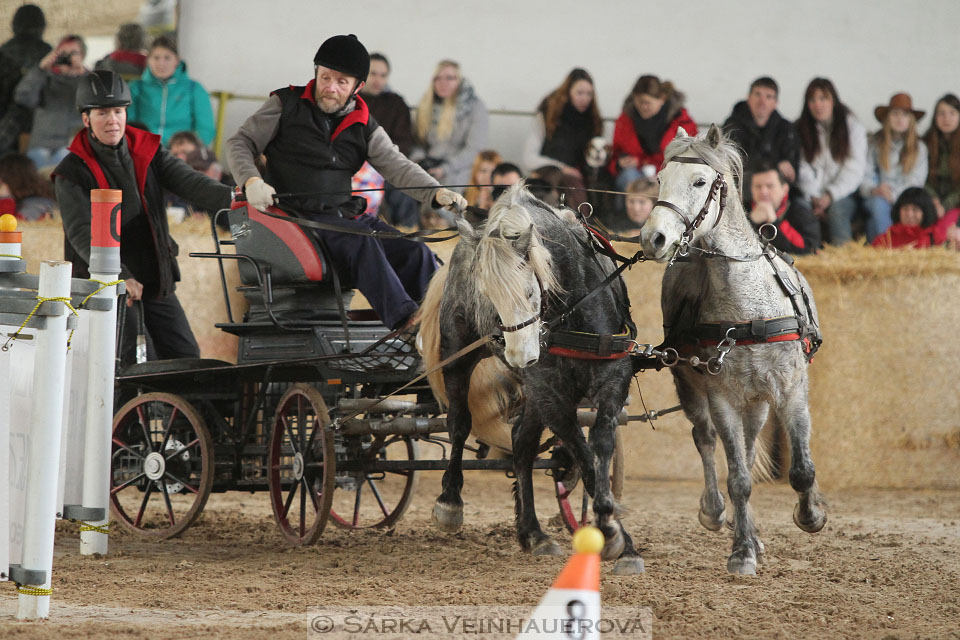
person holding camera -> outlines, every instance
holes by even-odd
[[[18,84],[14,93],[14,103],[33,111],[33,124],[26,154],[39,169],[57,165],[68,153],[67,146],[77,129],[82,128],[82,122],[74,107],[75,96],[82,79],[89,71],[84,65],[86,46],[80,35],[68,35],[29,72]]]

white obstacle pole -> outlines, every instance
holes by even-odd
[[[86,521],[87,525],[81,528],[81,555],[106,554],[108,549],[108,535],[105,528],[109,521],[108,517],[114,393],[114,375],[116,340],[117,285],[109,285],[93,296],[112,301],[109,311],[87,311],[89,319],[89,348],[82,508],[101,511],[102,517]],[[122,190],[97,189],[91,191],[91,236],[90,279],[108,283],[115,281],[121,270],[120,255],[120,229]]]
[[[49,613],[55,528],[57,507],[58,473],[64,392],[64,382],[68,333],[67,328],[68,309],[63,304],[60,315],[45,314],[45,327],[38,332],[32,403],[31,434],[28,462],[23,546],[21,568],[27,572],[44,571],[44,581],[41,585],[25,581],[19,591],[17,618],[22,619],[47,618]],[[69,298],[71,286],[71,263],[60,261],[44,261],[40,267],[38,298]]]

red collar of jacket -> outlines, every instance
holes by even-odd
[[[331,137],[331,143],[342,132],[354,124],[368,125],[369,119],[369,109],[367,104],[359,94],[354,95],[356,105],[353,111],[346,115],[334,131]],[[316,106],[315,89],[316,82],[313,78],[304,88],[300,97],[308,101]],[[296,88],[291,85],[291,89]]]
[[[145,183],[147,173],[146,169],[156,154],[160,146],[160,136],[153,134],[149,132],[128,126],[125,131],[128,149],[133,161],[139,193],[145,209],[146,203],[144,195]],[[110,189],[109,184],[92,148],[88,134],[86,129],[82,129],[75,137],[67,149],[81,158],[94,176],[99,187],[103,189]]]
[[[147,55],[134,51],[116,50],[109,54],[109,58],[117,62],[132,64],[142,68],[146,66]]]

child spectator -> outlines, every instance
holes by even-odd
[[[651,213],[659,194],[659,186],[656,180],[652,178],[640,178],[628,184],[626,188],[626,209],[627,217],[630,223],[630,227],[624,231],[623,235],[630,237],[638,236]]]
[[[744,166],[758,166],[762,164],[774,164],[790,183],[794,183],[799,162],[799,147],[792,123],[784,118],[777,109],[779,89],[775,79],[766,76],[757,79],[752,83],[746,100],[737,103],[723,126],[724,130],[743,150]],[[750,174],[746,173],[743,180],[744,185],[750,185]],[[750,200],[748,191],[745,198],[748,204]]]
[[[547,165],[556,165],[568,176],[582,183],[587,147],[591,139],[602,134],[603,125],[596,99],[593,79],[588,72],[580,68],[575,68],[567,76],[561,85],[541,101],[524,147],[523,163],[528,171]]]
[[[502,162],[494,168],[491,174],[491,182],[494,186],[492,192],[492,197],[495,202],[508,188],[523,179],[523,173],[517,165],[509,162]]]
[[[875,110],[875,116],[882,125],[882,129],[869,138],[867,169],[860,191],[869,214],[866,226],[867,243],[871,242],[892,224],[891,212],[892,204],[906,188],[923,186],[927,178],[927,148],[917,135],[916,122],[925,115],[923,111],[913,110],[911,97],[905,93],[898,93],[892,97],[888,106],[878,106]]]
[[[929,172],[926,186],[934,198],[934,203],[940,217],[946,211],[960,207],[960,99],[953,94],[946,94],[936,103],[933,122],[924,137],[929,155]]]
[[[470,82],[462,77],[459,64],[450,60],[443,60],[438,64],[429,87],[417,108],[414,127],[414,149],[409,156],[442,183],[453,185],[465,183],[469,178],[470,169],[477,153],[486,146],[488,130],[488,113],[484,104],[476,94]]]
[[[15,89],[14,100],[20,106],[33,111],[33,123],[28,147],[26,153],[38,168],[54,166],[68,154],[67,146],[83,124],[74,104],[76,92],[81,80],[88,72],[83,63],[86,53],[86,45],[79,35],[68,35],[62,39],[56,48],[45,56],[20,82]]]
[[[954,249],[958,248],[955,236],[950,231],[955,228],[960,209],[956,209],[938,220],[932,197],[924,188],[912,187],[903,191],[895,203],[892,210],[893,225],[882,234],[877,236],[872,242],[872,246],[886,248],[926,248],[947,242]]]
[[[51,182],[39,175],[33,162],[25,154],[11,153],[0,158],[0,214],[10,213],[21,219],[31,221],[51,217],[56,206]]]
[[[676,90],[670,81],[662,81],[655,75],[644,75],[639,78],[624,103],[623,111],[616,121],[609,170],[616,178],[616,188],[622,192],[630,182],[642,177],[652,178],[663,163],[663,152],[681,125],[690,136],[697,133],[696,125],[684,107],[684,95]]]
[[[146,45],[146,35],[143,27],[136,23],[128,23],[120,26],[116,36],[116,50],[112,52],[97,62],[94,68],[111,70],[121,75],[128,82],[139,78],[146,68],[147,58],[144,52]]]
[[[750,184],[752,207],[748,214],[751,224],[757,229],[766,224],[774,226],[778,232],[771,242],[775,248],[790,254],[806,254],[813,253],[819,249],[821,240],[820,223],[812,213],[804,200],[800,198],[790,198],[790,185],[778,165],[769,162],[752,165]]]
[[[493,205],[492,187],[476,185],[490,185],[494,168],[502,161],[500,154],[493,150],[484,150],[477,154],[472,167],[469,182],[470,186],[465,189],[464,195],[469,205],[488,210]]]
[[[170,37],[160,36],[153,41],[147,59],[147,68],[139,79],[130,84],[132,99],[128,112],[128,119],[144,122],[150,131],[161,136],[162,144],[167,145],[171,136],[177,132],[186,130],[195,132],[204,145],[208,146],[212,143],[215,133],[213,113],[208,93],[201,84],[188,76],[185,63],[180,60],[176,45]]]
[[[864,127],[840,100],[831,80],[818,77],[811,81],[805,92],[803,111],[796,125],[802,152],[797,184],[811,204],[814,215],[826,221],[829,243],[840,245],[852,240],[851,222],[856,210],[855,193],[862,182],[866,167],[867,141]]]

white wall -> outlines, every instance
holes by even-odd
[[[872,109],[900,90],[912,93],[916,107],[930,112],[937,98],[947,91],[960,93],[960,48],[957,37],[960,26],[960,0],[764,0],[657,2],[646,0],[613,0],[575,3],[544,0],[441,1],[437,0],[365,0],[361,2],[298,0],[181,0],[180,48],[192,75],[211,89],[266,96],[270,90],[289,84],[303,84],[311,78],[313,54],[328,35],[354,32],[370,50],[386,53],[393,67],[391,86],[411,103],[419,102],[438,60],[447,57],[457,60],[490,109],[532,110],[573,66],[583,66],[594,75],[603,116],[614,118],[638,74],[654,73],[671,80],[686,94],[690,114],[699,122],[722,121],[756,76],[771,74],[781,85],[781,112],[791,120],[799,115],[804,88],[811,78],[821,74],[833,80],[842,98],[871,130],[877,128]],[[525,118],[493,116],[489,145],[516,160],[527,124]],[[256,108],[257,103],[233,102],[227,114],[228,136]],[[929,114],[920,125],[926,130]]]

